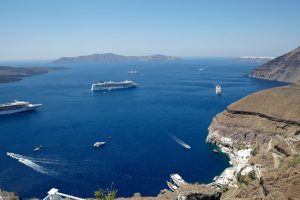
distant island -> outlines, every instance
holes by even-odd
[[[257,62],[267,62],[275,58],[275,57],[258,56],[257,56],[242,56],[236,59],[236,60],[240,61],[244,61]]]
[[[62,70],[67,68],[59,67],[16,67],[0,66],[0,83],[5,83],[22,80],[25,77],[33,76],[34,75],[45,74],[52,70]]]
[[[98,54],[86,55],[74,57],[62,57],[57,60],[56,60],[51,63],[68,63],[87,62],[91,62],[110,61],[161,61],[180,60],[180,58],[178,57],[167,56],[165,55],[159,54],[143,56],[127,56],[110,53],[106,53],[102,54]]]
[[[274,59],[269,62],[262,65],[258,67],[253,70],[250,76],[254,78],[270,80],[275,80],[290,83],[300,83],[300,47],[299,47],[288,53],[278,57]]]

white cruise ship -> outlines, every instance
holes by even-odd
[[[32,104],[28,102],[14,100],[16,101],[12,101],[14,102],[4,104],[0,104],[0,115],[8,114],[19,113],[17,112],[31,111],[36,109],[43,104]]]
[[[132,81],[126,80],[127,81],[116,82],[112,81],[104,82],[100,81],[99,83],[92,84],[91,90],[93,91],[102,90],[114,90],[119,89],[134,88],[138,85]]]

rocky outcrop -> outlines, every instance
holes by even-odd
[[[270,80],[274,80],[286,82],[291,83],[295,83],[300,84],[300,47],[299,47],[294,50],[284,55],[278,57],[258,67],[253,70],[250,76],[254,78]]]
[[[274,88],[258,92],[248,96],[228,106],[226,110],[214,117],[210,126],[207,141],[227,145],[224,138],[232,140],[231,147],[236,148],[242,143],[246,143],[257,150],[250,158],[250,162],[254,166],[259,166],[260,172],[260,177],[246,184],[242,184],[235,190],[234,195],[223,194],[222,196],[229,197],[224,199],[281,199],[286,200],[295,199],[299,199],[300,183],[300,157],[299,153],[300,141],[299,133],[300,127],[300,85],[291,85],[287,86]]]
[[[270,138],[277,134],[286,137],[294,137],[296,132],[300,129],[300,86],[291,85],[291,86],[280,87],[258,92],[244,98],[228,106],[226,110],[214,117],[209,128],[208,142],[216,142],[219,136],[231,138],[236,143],[241,142],[245,142],[249,144],[259,143],[260,144],[264,144],[268,142]]]
[[[4,191],[0,189],[0,199],[7,200],[20,200],[20,199],[15,193],[11,192]]]
[[[179,200],[219,200],[221,197],[221,192],[211,188],[205,185],[193,184],[194,185],[188,184],[187,185],[183,185],[181,186],[176,194],[176,198]]]

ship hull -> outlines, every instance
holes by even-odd
[[[18,109],[12,110],[0,111],[0,115],[2,115],[13,114],[21,112],[32,111],[36,110],[37,108],[41,106],[41,104],[37,104],[28,106]]]
[[[136,85],[131,85],[133,86],[129,86],[113,87],[100,87],[94,86],[90,89],[93,91],[105,91],[118,90],[125,89],[136,88]]]

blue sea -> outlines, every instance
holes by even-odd
[[[1,65],[20,66],[52,66],[67,67],[68,69],[26,78],[22,81],[0,84],[0,102],[5,103],[16,99],[44,104],[38,111],[0,116],[0,187],[10,191],[15,191],[24,198],[36,197],[43,198],[51,188],[58,188],[61,192],[82,197],[92,197],[94,191],[100,188],[114,188],[118,190],[118,196],[128,197],[139,191],[143,195],[157,195],[161,189],[167,188],[166,181],[171,173],[178,173],[188,182],[209,183],[229,165],[227,156],[213,153],[213,146],[205,143],[208,128],[213,117],[235,101],[251,93],[264,89],[282,85],[282,83],[247,78],[243,76],[262,63],[241,62],[226,58],[205,58],[175,61],[155,62],[110,62],[67,64],[52,64],[41,62],[0,63]],[[127,80],[131,80],[139,84],[138,88],[105,92],[90,92],[91,84],[100,80]],[[174,140],[174,136],[191,146],[190,151],[184,148]],[[27,161],[23,163],[5,154],[11,152]],[[93,144],[97,141],[106,141],[105,146],[95,150]],[[215,87],[219,83],[223,89],[221,96],[215,96]],[[39,144],[45,146],[40,152],[32,152]],[[137,70],[140,74],[128,74],[128,70]]]

